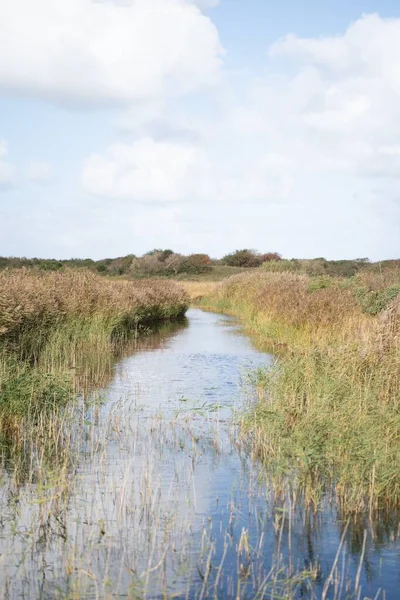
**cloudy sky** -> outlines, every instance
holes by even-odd
[[[398,0],[279,0],[0,0],[0,255],[97,258],[142,253],[154,247],[170,247],[182,253],[205,251],[217,257],[240,246],[279,252],[288,257],[368,258],[395,258],[400,256],[400,5]]]

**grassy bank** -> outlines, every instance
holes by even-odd
[[[157,322],[176,319],[184,315],[188,299],[183,289],[171,282],[146,281],[142,282],[109,281],[89,272],[72,270],[59,273],[45,273],[21,270],[0,272],[0,431],[6,432],[18,427],[19,420],[26,415],[34,416],[68,400],[85,381],[89,385],[101,381],[104,357],[109,358],[117,346],[143,326]]]
[[[218,282],[212,281],[182,281],[180,280],[176,282],[184,289],[192,303],[197,303],[205,297],[207,297],[214,293]]]
[[[399,271],[394,269],[378,274],[361,274],[349,280],[318,278],[288,273],[255,273],[236,276],[221,283],[202,303],[209,308],[234,314],[240,317],[259,343],[280,357],[271,371],[259,373],[255,378],[258,400],[242,421],[242,433],[251,443],[255,453],[283,477],[289,476],[307,492],[309,498],[317,502],[324,491],[335,489],[335,496],[345,511],[371,510],[400,505],[400,320]]]

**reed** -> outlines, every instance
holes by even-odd
[[[335,497],[346,512],[371,511],[400,505],[400,296],[395,293],[400,280],[398,270],[388,274],[363,274],[347,281],[329,278],[316,278],[288,273],[259,273],[239,275],[222,282],[203,303],[208,307],[238,315],[253,334],[256,340],[279,357],[273,369],[255,374],[253,381],[257,394],[257,401],[243,417],[242,430],[255,456],[259,457],[284,478],[288,477],[309,491],[316,504],[328,488],[334,489]]]
[[[202,503],[208,495],[208,477],[204,479],[204,468],[218,473],[220,466],[229,461],[236,449],[236,443],[220,425],[218,415],[211,412],[194,419],[192,414],[141,414],[132,401],[122,399],[103,412],[99,406],[81,404],[78,411],[68,405],[64,411],[34,424],[28,420],[21,443],[23,452],[14,445],[10,447],[11,457],[2,464],[2,494],[0,498],[2,521],[0,576],[0,599],[22,596],[28,599],[43,597],[77,600],[85,598],[192,598],[196,600],[223,598],[269,598],[293,600],[300,597],[316,600],[325,597],[334,600],[368,598],[360,593],[358,578],[350,579],[345,558],[348,524],[344,526],[335,559],[326,572],[316,559],[304,563],[296,554],[299,532],[310,528],[317,518],[312,510],[300,508],[288,489],[282,492],[264,484],[257,464],[242,455],[238,465],[239,477],[219,507]],[[242,510],[248,503],[248,515]]]
[[[213,293],[218,283],[214,281],[187,281],[181,280],[176,282],[184,289],[188,295],[192,303],[196,303],[206,296],[208,296]]]
[[[180,317],[187,309],[187,299],[182,289],[171,282],[158,281],[132,282],[109,281],[89,272],[81,272],[70,270],[60,273],[42,273],[33,271],[22,270],[0,272],[0,339],[3,343],[16,341],[20,352],[35,357],[35,350],[41,346],[49,332],[59,325],[71,320],[100,319],[108,325],[109,332],[118,334],[121,329],[140,323]]]
[[[141,396],[128,388],[102,402],[101,396],[87,401],[77,388],[89,362],[88,372],[94,378],[107,371],[102,362],[127,339],[129,331],[149,322],[148,308],[144,318],[129,312],[129,319],[115,319],[113,313],[101,309],[83,310],[84,298],[73,303],[77,312],[65,311],[47,329],[43,328],[40,345],[32,338],[40,332],[26,320],[3,332],[1,368],[2,401],[5,405],[0,433],[0,530],[0,599],[21,596],[28,598],[190,598],[201,600],[208,598],[321,598],[322,591],[327,599],[362,598],[358,572],[355,581],[350,581],[344,559],[346,524],[335,559],[326,572],[316,559],[305,562],[295,557],[296,522],[310,524],[316,520],[313,511],[297,506],[297,490],[264,485],[258,462],[240,452],[232,489],[225,490],[220,468],[229,463],[238,449],[235,423],[225,423],[215,406],[164,405],[165,415],[140,405]],[[382,336],[381,353],[392,353],[393,329],[397,327],[396,309],[390,308],[378,322]],[[257,377],[261,401],[266,403],[264,373]],[[185,303],[185,294],[173,285],[167,293]],[[171,308],[155,312],[165,320],[179,313]],[[67,285],[58,302],[69,302]],[[26,313],[27,298],[21,293],[21,310]],[[153,283],[148,306],[159,284]],[[92,301],[96,307],[103,306],[98,298]]]
[[[0,432],[13,429],[17,418],[27,415],[37,416],[38,412],[54,409],[55,405],[62,405],[76,394],[77,386],[82,379],[82,369],[93,374],[89,379],[92,384],[101,379],[103,359],[110,357],[117,345],[137,333],[144,326],[157,322],[177,319],[183,316],[187,308],[188,298],[182,287],[168,281],[124,282],[107,280],[90,272],[69,270],[60,273],[20,270],[0,272]]]

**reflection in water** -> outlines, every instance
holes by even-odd
[[[63,423],[59,430],[72,452],[63,468],[50,469],[41,455],[34,456],[36,481],[32,478],[23,487],[15,488],[15,472],[4,472],[0,493],[0,598],[8,598],[264,598],[321,598],[325,586],[328,599],[355,597],[373,597],[383,587],[388,600],[397,599],[399,586],[398,553],[398,515],[386,515],[372,524],[369,519],[349,523],[336,568],[332,570],[345,523],[326,499],[318,513],[287,491],[275,490],[272,480],[261,476],[262,466],[253,463],[235,442],[235,430],[228,420],[232,410],[245,402],[248,389],[242,385],[248,370],[267,365],[272,358],[257,351],[230,318],[191,309],[187,322],[151,333],[121,350],[117,361],[102,369],[104,388],[93,395],[90,410],[82,410],[80,418]],[[358,586],[355,590],[365,530],[368,536]],[[332,585],[326,587],[330,573]]]
[[[188,319],[184,317],[178,320],[162,323],[153,328],[142,326],[124,341],[120,341],[105,345],[99,353],[97,348],[90,347],[90,342],[83,343],[81,347],[77,349],[74,363],[77,389],[86,396],[95,389],[106,386],[113,378],[115,365],[124,358],[132,355],[137,351],[154,350],[161,347],[168,339],[190,325]]]

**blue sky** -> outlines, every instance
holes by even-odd
[[[0,10],[0,254],[53,257],[90,256],[94,258],[144,252],[154,247],[170,247],[179,252],[205,251],[217,257],[240,246],[279,252],[286,256],[304,256],[394,258],[400,256],[400,67],[400,6],[388,1],[316,2],[241,0],[202,1],[178,0],[102,0],[37,0],[34,8],[29,0],[17,0]]]

